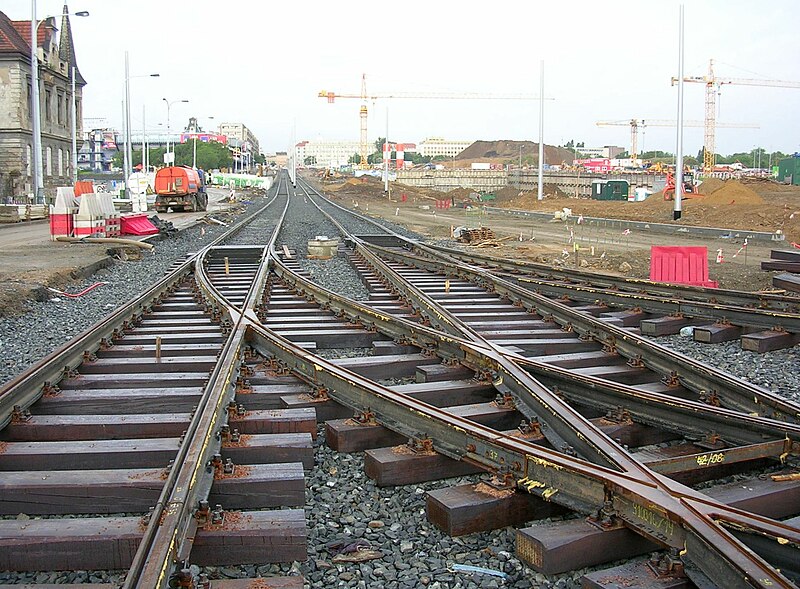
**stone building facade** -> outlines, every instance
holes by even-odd
[[[75,67],[77,138],[82,138],[82,89],[86,82],[77,67],[67,7],[65,4],[60,30],[56,27],[56,19],[51,17],[42,21],[37,29],[43,182],[48,194],[54,186],[72,184],[71,82],[72,68]],[[31,97],[31,61],[30,57],[31,21],[12,21],[0,11],[0,199],[18,198],[33,193],[33,145]]]

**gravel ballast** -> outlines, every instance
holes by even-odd
[[[64,290],[76,293],[97,282],[108,282],[79,298],[74,299],[54,294],[48,301],[30,303],[28,311],[20,316],[0,318],[0,348],[2,355],[0,362],[0,382],[5,383],[77,335],[98,322],[161,279],[174,262],[184,259],[188,253],[197,251],[220,236],[227,228],[213,223],[188,228],[175,235],[154,241],[155,249],[148,251],[142,249],[142,259],[134,261],[116,261],[112,266],[100,270],[82,282]],[[265,203],[264,198],[254,198],[248,206],[249,212]],[[245,213],[238,216],[237,221],[245,217]],[[80,243],[70,247],[81,248]]]
[[[303,574],[308,588],[328,587],[408,589],[422,587],[437,589],[465,589],[551,587],[578,589],[583,570],[548,578],[525,567],[514,555],[515,528],[509,528],[452,539],[428,522],[424,514],[426,491],[479,480],[476,476],[397,487],[380,488],[364,475],[364,453],[340,454],[325,445],[324,427],[320,427],[320,436],[316,439],[316,469],[307,474],[305,512],[308,525],[308,562],[279,565],[210,567],[203,569],[213,578],[232,578],[292,574]],[[42,314],[13,325],[0,320],[0,337],[4,351],[3,376],[8,379],[6,346],[19,351],[17,363],[37,361],[47,348],[39,340],[48,334],[56,338],[50,350],[130,298],[133,285],[141,288],[143,277],[159,278],[173,261],[202,246],[197,228],[173,240],[187,243],[160,246],[150,263],[133,262],[115,265],[103,279],[113,282],[79,300],[42,303]],[[800,401],[800,347],[761,355],[741,350],[738,342],[715,345],[698,344],[687,337],[675,336],[655,340],[685,354],[792,399]],[[364,299],[369,295],[343,254],[327,261],[307,260],[307,240],[324,233],[330,237],[340,236],[334,225],[311,221],[319,214],[307,200],[293,197],[278,246],[285,244],[296,251],[300,266],[323,286],[351,298]],[[328,547],[332,542],[363,540],[382,554],[379,558],[361,563],[333,564],[334,550]],[[486,568],[507,575],[505,579],[487,574],[452,571],[452,563]],[[75,582],[68,576],[76,573],[39,573],[50,582]],[[71,332],[63,329],[66,323],[83,321],[83,314],[93,314]],[[0,573],[0,582],[23,582],[23,578]],[[47,320],[47,327],[32,333],[32,324]],[[25,342],[14,339],[16,333],[31,332]],[[375,227],[364,227],[353,232],[376,233]],[[214,239],[214,231],[207,229],[205,240]],[[129,269],[138,263],[140,270]],[[97,572],[100,579],[107,573]]]

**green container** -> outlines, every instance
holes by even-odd
[[[780,160],[778,167],[778,181],[800,186],[800,157],[791,157]]]
[[[597,180],[592,183],[592,198],[598,200],[614,200],[627,201],[630,190],[630,183],[626,180]]]

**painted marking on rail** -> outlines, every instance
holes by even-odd
[[[725,454],[721,452],[717,453],[713,453],[696,456],[696,460],[697,464],[702,467],[710,466],[714,464],[718,464],[724,462],[726,458]]]

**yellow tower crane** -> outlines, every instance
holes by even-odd
[[[719,77],[714,74],[713,65],[713,58],[709,62],[709,68],[707,76],[700,76],[684,77],[684,82],[702,83],[706,85],[705,102],[704,141],[704,153],[703,170],[705,174],[712,171],[715,164],[715,128],[723,125],[716,122],[716,96],[720,91],[720,87],[725,84],[793,88],[800,88],[800,82],[776,80]],[[679,79],[672,77],[672,85],[676,83]]]
[[[676,127],[678,121],[674,120],[648,119],[625,119],[627,120],[607,121],[599,121],[595,124],[600,127],[617,126],[630,126],[631,134],[631,159],[636,159],[638,155],[638,130],[649,126],[666,127]],[[745,123],[741,124],[725,123],[717,123],[716,126],[723,128],[759,128],[759,125]],[[704,127],[704,121],[690,120],[683,123],[684,127]]]
[[[361,90],[360,94],[352,93],[339,93],[323,90],[318,93],[318,97],[327,99],[328,103],[334,103],[336,98],[358,99],[362,101],[359,113],[360,119],[360,152],[361,162],[360,167],[367,167],[368,143],[367,129],[368,101],[374,101],[380,99],[446,99],[489,100],[493,99],[506,100],[539,100],[539,96],[527,94],[501,94],[466,93],[444,92],[412,93],[403,92],[368,94],[366,88],[366,74],[362,74]]]

